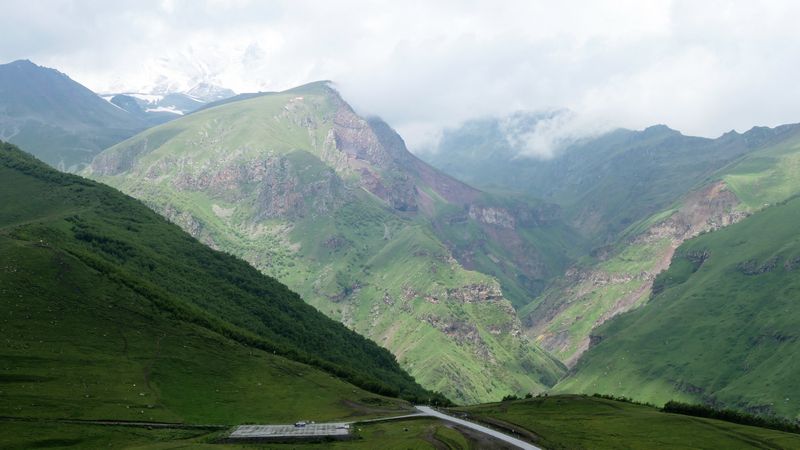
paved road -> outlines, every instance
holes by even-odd
[[[500,432],[491,429],[477,424],[450,416],[439,412],[429,407],[423,406],[415,406],[416,409],[428,415],[463,426],[464,427],[489,435],[495,438],[516,446],[525,450],[541,450],[540,448],[521,440]]]
[[[354,423],[360,423],[358,424],[366,423],[383,422],[390,421],[403,420],[407,419],[412,418],[427,416],[427,414],[422,412],[417,412],[417,413],[405,415],[398,416],[382,417],[371,419],[360,420]]]

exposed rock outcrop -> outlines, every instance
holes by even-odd
[[[745,275],[749,275],[750,276],[764,274],[773,271],[777,266],[778,261],[776,257],[772,257],[762,263],[756,260],[750,260],[742,262],[737,265],[737,270]]]
[[[513,229],[516,227],[516,220],[506,209],[495,207],[485,207],[473,205],[469,205],[468,217],[484,224],[502,227],[502,228]]]
[[[91,165],[92,173],[98,176],[111,176],[126,172],[132,168],[140,155],[145,154],[150,150],[149,139],[143,139],[134,145],[126,147],[116,152],[104,152],[95,157]]]
[[[239,201],[249,195],[252,190],[258,193],[252,219],[256,221],[277,218],[288,218],[327,214],[346,200],[347,194],[344,184],[333,170],[324,171],[312,181],[301,182],[298,168],[287,155],[272,155],[261,158],[230,163],[216,169],[188,164],[178,166],[188,168],[179,172],[173,179],[172,185],[176,190],[183,191],[208,192],[231,203]]]
[[[737,222],[747,216],[747,213],[736,209],[739,203],[734,193],[728,189],[724,182],[719,181],[689,195],[684,201],[678,211],[666,219],[657,223],[635,239],[634,242],[651,242],[666,237],[671,239],[676,247],[686,240],[702,232],[713,231]]]
[[[448,299],[456,300],[463,303],[474,303],[495,302],[503,299],[503,295],[498,285],[475,284],[456,288],[447,289],[446,295]]]

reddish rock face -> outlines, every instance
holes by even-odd
[[[420,206],[428,201],[421,188],[429,188],[451,203],[464,204],[475,200],[480,196],[480,192],[452,178],[437,171],[411,154],[400,136],[383,121],[376,118],[364,119],[357,115],[348,104],[335,94],[334,100],[336,107],[332,122],[333,126],[326,140],[322,153],[322,159],[333,167],[340,173],[354,173],[359,175],[361,186],[384,201],[392,208],[401,211],[427,211]]]

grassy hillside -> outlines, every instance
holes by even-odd
[[[656,294],[645,307],[619,317],[596,331],[596,344],[584,356],[573,373],[556,388],[563,392],[596,392],[620,394],[658,403],[673,399],[722,404],[758,412],[800,417],[800,396],[795,381],[800,372],[800,366],[793,356],[799,351],[796,322],[800,311],[796,301],[800,284],[797,270],[800,259],[800,242],[795,227],[800,219],[800,199],[794,198],[757,213],[735,225],[688,241],[678,249],[669,269],[656,279],[653,290]]]
[[[166,430],[113,426],[102,426],[68,423],[37,422],[35,428],[28,423],[0,421],[0,446],[5,449],[26,450],[33,448],[77,448],[154,449],[177,449],[184,448],[214,450],[279,449],[293,450],[322,448],[372,450],[376,448],[391,450],[414,450],[509,449],[502,443],[482,434],[464,429],[435,419],[419,418],[406,420],[357,425],[353,440],[316,443],[220,444],[219,440],[225,437],[231,431],[187,430]]]
[[[749,154],[725,168],[721,170],[721,177],[736,194],[743,204],[742,209],[752,211],[760,209],[767,205],[782,201],[800,191],[800,179],[797,175],[800,168],[800,132],[791,126],[778,127],[778,130],[786,129],[786,139]]]
[[[475,419],[534,434],[536,444],[547,449],[593,450],[614,449],[690,449],[787,449],[800,448],[800,435],[720,421],[660,412],[657,408],[592,397],[567,395],[546,397],[491,404],[459,409]]]
[[[510,429],[519,436],[545,449],[599,449],[733,449],[794,449],[800,447],[800,435],[726,422],[661,412],[656,408],[585,396],[553,396],[520,401],[478,405],[456,410],[457,415],[466,414],[469,419],[487,423],[506,432]],[[165,430],[124,427],[103,427],[92,425],[39,422],[34,429],[29,423],[0,422],[0,447],[12,449],[23,449],[43,447],[122,448],[153,449],[178,448],[231,449],[265,448],[274,449],[314,449],[318,448],[365,449],[381,448],[402,450],[421,449],[511,448],[482,435],[438,420],[420,419],[356,425],[355,440],[345,442],[242,445],[213,443],[227,432],[203,430]]]
[[[135,200],[95,182],[57,172],[11,146],[3,143],[0,152],[0,255],[0,300],[3,306],[0,330],[3,340],[0,386],[4,399],[1,416],[81,418],[237,423],[243,421],[276,419],[287,420],[312,411],[327,418],[342,417],[358,412],[360,402],[399,405],[344,382],[349,381],[372,391],[426,401],[431,397],[404,372],[390,353],[314,310],[287,288],[234,257],[207,248]]]
[[[444,235],[455,235],[431,224],[446,207],[457,212],[458,220],[481,232],[503,228],[510,236],[507,246],[534,252],[533,245],[519,245],[520,234],[508,225],[527,221],[541,224],[545,219],[533,209],[528,218],[513,217],[502,205],[488,211],[477,203],[484,194],[440,174],[408,153],[401,139],[384,122],[359,118],[337,93],[321,82],[284,92],[266,94],[209,108],[147,131],[100,154],[92,164],[90,175],[138,198],[209,245],[241,257],[261,271],[286,283],[317,309],[391,350],[402,364],[424,387],[445,392],[453,400],[472,402],[500,398],[511,393],[538,392],[555,383],[565,369],[561,364],[521,335],[521,327],[513,306],[495,278],[474,269],[486,270],[487,263],[470,266]],[[497,258],[496,267],[508,263]],[[541,239],[533,230],[530,239]]]

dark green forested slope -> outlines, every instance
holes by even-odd
[[[612,393],[658,403],[673,399],[721,404],[750,410],[796,417],[800,416],[800,359],[800,333],[797,326],[800,321],[800,236],[797,225],[800,221],[800,198],[795,197],[770,207],[724,229],[689,240],[679,247],[669,269],[656,278],[653,288],[654,295],[646,306],[620,317],[595,331],[592,346],[567,379],[556,386],[559,391]]]
[[[270,402],[314,403],[299,412],[332,407],[340,417],[347,398],[374,397],[330,375],[334,375],[374,392],[426,399],[430,395],[399,367],[392,354],[319,313],[289,289],[236,258],[207,248],[139,202],[109,187],[76,176],[59,173],[5,142],[0,149],[0,333],[0,386],[4,399],[1,415],[37,415],[36,411],[65,416],[121,417],[135,409],[148,417],[160,408],[166,410],[156,419],[217,418],[226,411],[251,418],[277,414]],[[317,370],[279,356],[317,366]],[[233,407],[247,400],[244,410]]]

